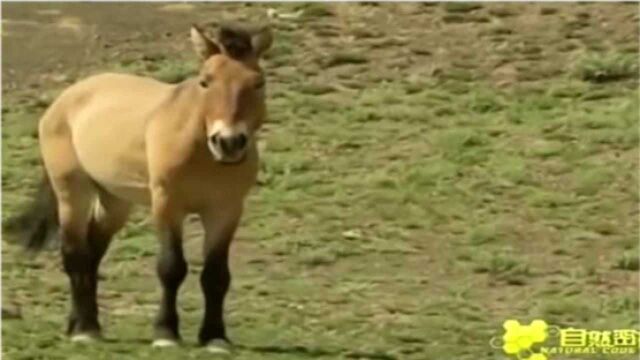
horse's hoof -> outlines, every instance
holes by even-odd
[[[152,347],[157,348],[161,348],[174,347],[178,345],[177,341],[169,339],[157,339],[153,341],[152,346]]]
[[[90,343],[94,342],[99,339],[97,335],[96,335],[84,333],[79,333],[81,334],[76,334],[71,336],[71,342],[76,343]]]
[[[231,355],[231,345],[226,341],[222,339],[215,339],[210,341],[206,345],[206,350],[210,353],[217,355],[223,356],[227,356]]]

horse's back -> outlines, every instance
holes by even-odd
[[[40,135],[43,154],[64,151],[70,152],[66,158],[73,158],[81,169],[92,179],[106,188],[138,202],[146,202],[148,176],[144,141],[147,119],[171,93],[172,86],[152,79],[123,74],[107,73],[86,78],[66,89],[54,103],[42,119],[40,125]]]
[[[107,118],[114,118],[106,114],[117,112],[120,118],[130,116],[135,120],[139,119],[141,114],[152,110],[160,104],[166,96],[170,93],[172,86],[152,79],[132,75],[115,73],[106,73],[92,76],[77,82],[63,91],[50,107],[41,120],[41,126],[46,133],[47,124],[52,124],[58,121],[62,121],[75,129],[75,123],[83,121],[90,117],[90,122],[95,125]],[[64,116],[46,116],[52,112],[64,113]]]

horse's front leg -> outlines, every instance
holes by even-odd
[[[158,238],[160,245],[160,251],[158,255],[156,270],[162,286],[162,295],[159,309],[155,323],[155,332],[153,346],[157,347],[174,346],[180,340],[179,325],[179,317],[177,309],[177,297],[178,291],[187,274],[188,266],[184,256],[182,244],[182,223],[185,215],[176,208],[166,190],[159,188],[152,190],[152,204],[153,216],[158,234]]]
[[[236,204],[225,208],[219,208],[215,211],[208,211],[201,214],[201,218],[205,232],[205,239],[203,248],[204,266],[200,279],[201,286],[205,301],[205,312],[199,335],[200,344],[206,346],[209,351],[219,353],[228,353],[230,348],[230,342],[226,334],[223,312],[225,297],[231,282],[228,260],[229,248],[242,213],[242,204]]]

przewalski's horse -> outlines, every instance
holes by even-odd
[[[236,26],[221,26],[217,40],[208,39],[195,24],[191,29],[191,40],[202,61],[198,76],[176,85],[171,85],[147,78],[121,74],[102,74],[85,79],[66,89],[46,111],[39,124],[39,139],[46,177],[31,222],[31,233],[27,240],[32,247],[41,247],[54,229],[59,235],[64,270],[70,279],[71,305],[67,332],[75,342],[91,340],[101,336],[96,295],[98,267],[113,235],[126,223],[132,204],[150,205],[160,244],[157,271],[163,290],[155,327],[154,346],[174,346],[180,340],[178,312],[176,308],[177,292],[188,272],[182,245],[182,223],[187,214],[195,213],[200,216],[205,232],[203,248],[204,266],[200,279],[205,301],[205,314],[199,333],[199,342],[213,351],[226,351],[228,344],[223,317],[223,302],[230,283],[228,250],[243,210],[244,199],[256,180],[258,165],[256,134],[266,116],[265,93],[265,77],[259,65],[260,56],[271,46],[272,36],[268,28],[250,30]]]

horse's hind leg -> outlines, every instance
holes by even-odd
[[[100,258],[89,240],[90,226],[92,215],[92,207],[97,194],[95,189],[89,178],[83,172],[75,171],[59,177],[52,177],[52,184],[57,196],[60,225],[61,250],[64,269],[70,279],[71,295],[71,309],[67,331],[73,340],[86,340],[100,336],[100,326],[98,320],[98,310],[96,297],[97,285],[97,268]]]
[[[97,292],[97,274],[100,262],[104,255],[114,234],[122,227],[127,220],[131,204],[118,199],[102,190],[98,190],[86,177],[78,175],[74,179],[67,182],[60,190],[59,200],[63,263],[71,282],[72,298],[72,307],[67,331],[74,341],[88,340],[100,336],[100,327],[98,319]],[[72,191],[63,191],[68,187]]]

